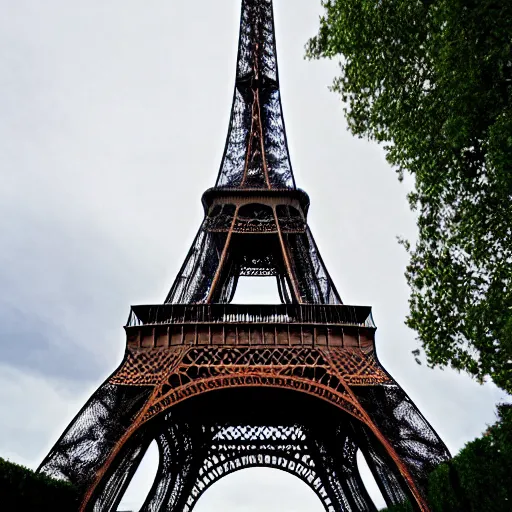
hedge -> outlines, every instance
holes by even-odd
[[[19,465],[0,458],[0,509],[4,512],[75,512],[78,508],[78,502],[77,493],[73,486],[65,482],[58,481]]]
[[[512,512],[512,407],[508,405],[502,405],[498,408],[499,416],[499,421],[488,429],[484,435],[467,444],[449,463],[440,464],[429,476],[428,494],[427,498],[432,512]],[[413,510],[408,503],[384,509],[388,512],[409,512]]]

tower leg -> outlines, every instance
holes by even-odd
[[[141,387],[117,385],[106,382],[96,391],[68,427],[39,467],[39,471],[51,477],[68,481],[84,492],[90,487],[108,458],[131,426],[135,417],[140,414],[153,391],[153,387]],[[137,452],[136,446],[133,447],[133,455]]]
[[[100,495],[95,500],[94,510],[101,511],[116,511],[118,506],[122,499],[149,446],[152,440],[145,432],[138,432],[124,447],[118,458],[117,464],[111,467],[110,474],[106,475],[104,488]]]
[[[389,442],[400,459],[405,465],[419,490],[425,496],[427,491],[428,477],[432,470],[441,463],[450,459],[450,455],[445,445],[411,400],[398,384],[390,376],[388,385],[352,387],[352,391],[373,422]],[[367,457],[368,463],[378,481],[383,483],[381,490],[390,505],[404,500],[405,496],[403,491],[399,491],[401,479],[394,464],[389,464],[389,457],[378,440],[365,429],[361,446],[367,447]]]

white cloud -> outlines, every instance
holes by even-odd
[[[65,381],[34,375],[0,363],[0,456],[35,469],[49,450],[60,434],[72,419],[93,390],[77,386],[71,381]]]
[[[280,470],[253,468],[234,473],[224,478],[205,492],[198,502],[194,512],[212,512],[220,510],[235,510],[243,512],[256,512],[264,510],[266,512],[320,512],[324,510],[323,506],[317,496],[307,485],[291,475]]]

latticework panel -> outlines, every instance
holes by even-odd
[[[238,279],[242,275],[255,276],[276,276],[284,282],[296,281],[299,297],[295,297],[295,301],[311,304],[343,304],[321,257],[318,248],[308,227],[304,229],[305,222],[299,215],[291,213],[290,207],[280,209],[280,223],[284,225],[282,243],[279,239],[274,215],[270,207],[252,203],[229,219],[231,223],[227,231],[219,228],[226,225],[226,217],[222,208],[216,216],[206,218],[180,271],[167,298],[166,303],[230,302],[233,297]],[[216,275],[218,275],[217,287],[212,297],[210,294]],[[232,236],[228,233],[229,229],[233,232]]]
[[[206,221],[204,221],[197,235],[181,269],[165,301],[167,303],[195,303],[204,302],[208,296],[215,273],[219,265],[220,257],[226,241],[227,234],[208,231],[206,228]]]
[[[364,452],[367,462],[375,477],[376,481],[383,496],[385,496],[388,504],[397,505],[404,502],[409,498],[404,487],[400,485],[401,478],[399,473],[394,465],[389,465],[386,455],[382,447],[373,437],[371,433],[362,429],[359,438],[358,444]],[[425,492],[424,487],[420,491]]]
[[[403,390],[395,382],[391,382],[386,385],[354,389],[358,399],[378,427],[393,445],[397,453],[408,466],[413,477],[423,491],[426,491],[428,476],[436,466],[450,458],[450,454],[442,441]]]
[[[151,439],[148,433],[147,429],[142,429],[135,433],[130,442],[124,445],[111,472],[105,478],[104,491],[95,500],[94,505],[90,508],[95,512],[99,512],[112,511],[116,510],[130,481],[135,473],[143,457]]]
[[[41,471],[50,476],[57,479],[63,479],[71,482],[81,489],[87,489],[92,483],[98,470],[106,461],[120,440],[126,433],[150,395],[152,389],[145,386],[120,386],[110,383],[104,383],[91,398],[73,421],[41,464]]]
[[[355,484],[353,488],[354,492],[348,496],[344,488],[348,481],[356,482],[358,473],[355,460],[356,451],[355,445],[346,439],[344,443],[352,448],[348,450],[339,449],[336,457],[326,457],[326,450],[323,450],[323,439],[315,436],[312,431],[303,425],[234,425],[216,425],[217,432],[213,437],[209,448],[197,474],[196,480],[188,499],[185,510],[192,510],[200,496],[214,483],[225,476],[239,470],[254,467],[266,467],[280,469],[296,476],[310,486],[320,499],[327,512],[342,512],[373,511],[374,507],[363,486]]]
[[[328,272],[324,264],[309,227],[304,234],[286,234],[285,239],[290,255],[290,260],[292,264],[294,273],[297,277],[297,281],[299,286],[301,296],[303,303],[320,304],[342,304],[340,297]]]

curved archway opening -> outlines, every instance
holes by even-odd
[[[371,486],[363,476],[363,481],[357,479],[357,465],[361,471],[361,464],[356,463],[357,445],[369,442],[362,423],[347,412],[339,409],[325,400],[301,391],[256,385],[213,390],[201,393],[180,402],[165,413],[161,413],[146,424],[150,436],[165,436],[171,453],[176,454],[172,467],[160,474],[160,480],[154,483],[165,487],[165,494],[157,498],[158,503],[163,503],[162,499],[180,501],[180,506],[187,504],[191,507],[217,482],[215,480],[224,480],[229,475],[255,468],[265,471],[290,470],[295,479],[307,486],[320,502],[321,510],[324,509],[323,501],[329,511],[340,509],[342,503],[348,507],[355,506],[354,510],[373,510],[372,500],[379,507],[379,496],[372,492]],[[119,510],[138,511],[148,492],[142,492],[137,484],[137,474],[128,489]],[[307,472],[308,467],[321,467],[339,476],[328,482],[322,476],[319,487],[314,479],[305,478],[304,468],[295,462],[293,467],[284,462],[301,460]],[[141,478],[150,485],[155,477],[140,469]],[[132,488],[136,490],[138,503],[127,503]],[[198,473],[181,472],[181,468],[190,468],[192,462]],[[269,510],[267,502],[258,509]],[[401,492],[402,482],[395,482]],[[248,494],[247,504],[254,502]],[[328,493],[324,495],[319,491],[320,487]],[[336,509],[327,504],[336,502]],[[250,479],[250,486],[258,482]],[[233,463],[242,460],[241,466]],[[178,490],[173,482],[180,483]],[[156,473],[156,462],[152,470]],[[258,491],[258,495],[269,495]],[[186,480],[186,487],[180,486]],[[295,492],[287,493],[295,497]],[[308,487],[313,480],[315,485]],[[167,481],[170,474],[173,478]]]
[[[159,462],[159,453],[156,441],[153,441],[148,448],[129,484],[117,509],[119,511],[123,511],[138,512],[143,505],[151,489],[157,473]]]
[[[226,512],[236,511],[253,512],[324,512],[324,508],[320,500],[312,489],[297,477],[281,470],[266,468],[251,468],[234,472],[224,477],[207,489],[199,499],[193,512],[212,512],[222,510]]]
[[[386,503],[375,478],[368,464],[364,455],[359,448],[356,455],[357,461],[357,465],[360,475],[362,481],[375,506],[379,510],[386,507]]]
[[[233,444],[244,442],[249,445],[263,443],[269,453],[271,440],[280,439],[287,447],[286,454],[278,451],[272,457],[272,462],[266,459],[245,461],[236,470],[231,462],[244,455],[227,450],[223,452],[224,456],[208,462],[203,468],[214,471],[199,485],[194,486],[192,495],[198,497],[193,507],[197,511],[197,504],[211,488],[221,481],[225,482],[227,477],[255,469],[263,474],[275,473],[287,476],[289,481],[302,483],[309,489],[320,503],[320,510],[325,510],[322,500],[327,497],[326,506],[329,511],[337,510],[328,505],[334,496],[327,495],[324,481],[319,495],[315,493],[316,486],[310,486],[292,471],[288,472],[285,464],[274,464],[275,456],[298,462],[297,454],[293,452],[291,439],[311,443],[310,436],[314,438],[313,444],[326,442],[339,459],[331,469],[337,470],[343,465],[354,470],[355,488],[353,482],[337,487],[338,482],[330,482],[334,487],[327,492],[340,492],[346,497],[340,499],[348,506],[363,506],[364,510],[381,509],[386,503],[362,452],[355,447],[360,442],[365,442],[359,431],[362,425],[347,412],[335,408],[326,401],[297,390],[261,386],[242,386],[231,388],[212,390],[187,399],[176,406],[171,414],[175,421],[192,417],[200,410],[208,425],[214,417],[215,433],[211,441],[217,450],[229,448]],[[243,453],[248,459],[258,451],[253,449]],[[274,510],[265,504],[253,510]],[[348,452],[339,451],[344,443],[348,443]],[[321,458],[313,464],[331,463]],[[357,501],[359,505],[349,504],[345,499]],[[256,480],[250,480],[248,493],[252,484],[257,484]],[[350,456],[351,444],[355,449]],[[359,472],[359,484],[355,475]],[[362,500],[366,500],[366,505],[361,505]],[[291,430],[295,431],[289,440]],[[299,469],[298,474],[302,475],[303,471]]]

